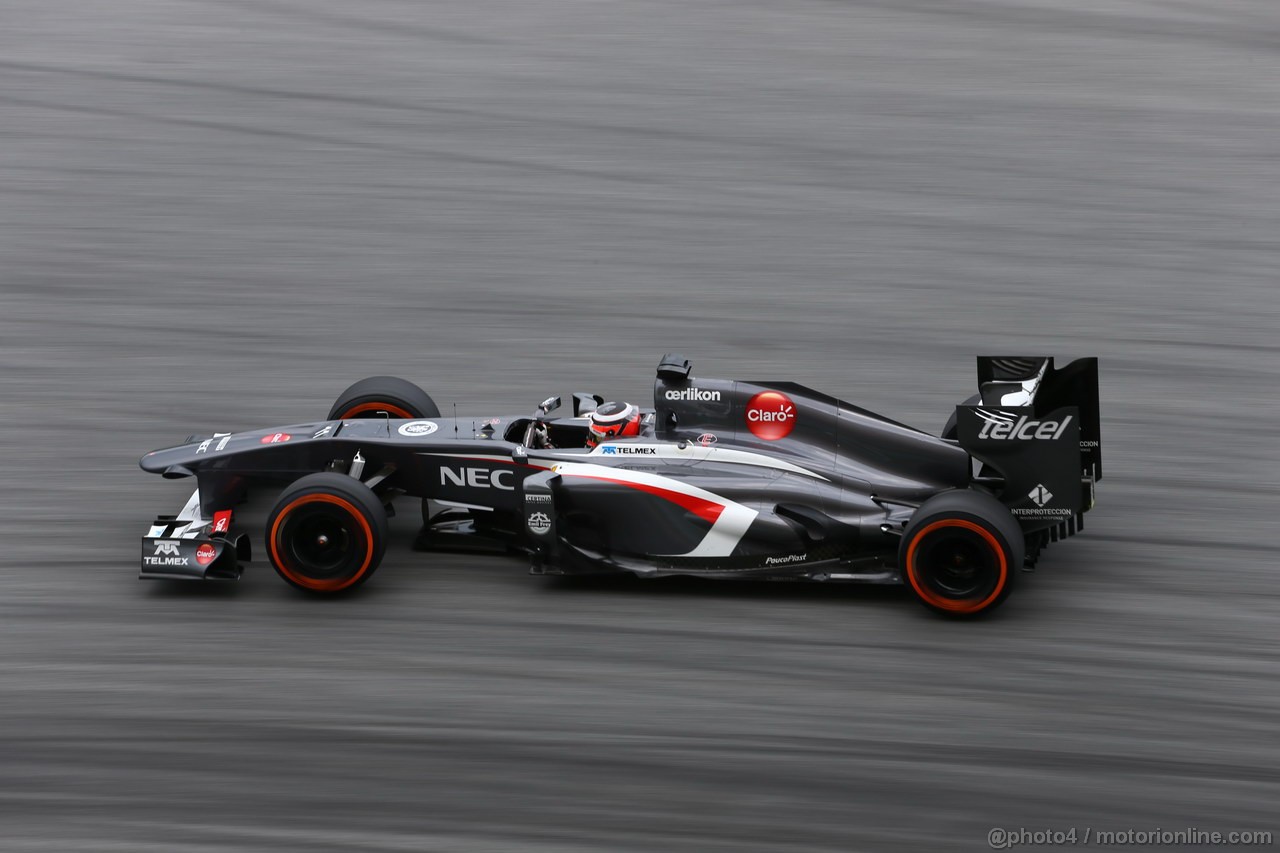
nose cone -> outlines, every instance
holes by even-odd
[[[162,449],[150,452],[139,460],[139,465],[141,469],[150,473],[160,474],[167,479],[176,479],[190,476],[194,473],[186,464],[194,459],[197,445],[185,445],[177,447]]]

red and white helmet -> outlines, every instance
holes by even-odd
[[[588,447],[594,447],[601,443],[615,438],[640,435],[641,417],[639,407],[625,402],[607,402],[598,407],[590,416],[590,423],[587,443]]]

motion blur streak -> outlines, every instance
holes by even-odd
[[[981,850],[989,827],[1277,829],[1280,671],[1276,551],[1280,189],[1280,6],[1271,1],[1149,3],[1136,0],[704,0],[486,0],[452,3],[314,0],[4,0],[0,5],[0,536],[0,846],[9,851],[436,850]],[[259,562],[238,587],[175,587],[137,583],[138,539],[153,515],[180,507],[187,488],[139,473],[138,455],[186,436],[321,417],[339,390],[363,374],[400,373],[465,411],[530,409],[546,395],[582,389],[643,402],[658,355],[677,349],[708,374],[793,378],[931,430],[973,389],[973,354],[1100,355],[1108,473],[1085,534],[1054,549],[994,619],[961,625],[931,617],[900,591],[636,581],[557,586],[501,558],[410,555],[415,512],[402,504],[388,560],[365,593],[341,602],[303,599]]]

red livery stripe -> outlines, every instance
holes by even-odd
[[[572,474],[574,476],[615,483],[646,492],[662,498],[676,504],[713,524],[725,509],[724,505],[669,489],[624,480],[592,475]]]

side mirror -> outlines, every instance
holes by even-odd
[[[552,396],[543,401],[538,407],[538,408],[544,415],[560,408],[562,402],[560,396]]]

